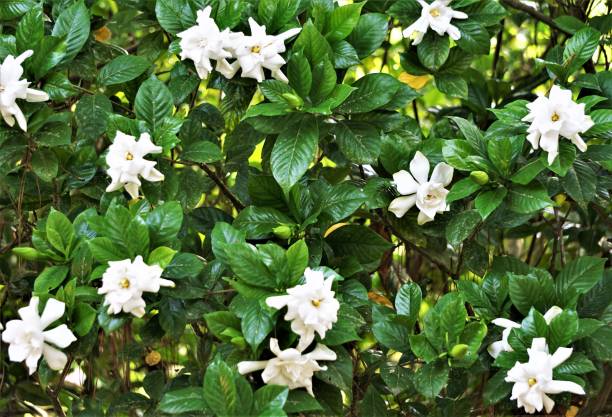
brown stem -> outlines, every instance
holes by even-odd
[[[513,8],[524,12],[528,14],[534,18],[563,33],[568,35],[572,35],[571,34],[557,25],[552,18],[533,8],[523,3],[518,0],[502,0],[502,2],[508,6]]]
[[[66,417],[61,404],[58,397],[64,384],[65,379],[69,371],[73,361],[73,357],[69,356],[66,364],[63,369],[57,385],[54,390],[50,387],[47,388],[47,392],[52,402],[55,413],[60,417]]]

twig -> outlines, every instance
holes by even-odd
[[[245,206],[231,191],[219,176],[212,170],[208,164],[204,163],[199,163],[191,161],[186,160],[182,160],[176,161],[169,158],[163,158],[173,163],[177,162],[184,165],[196,166],[203,170],[216,184],[220,189],[225,196],[230,200],[233,205],[237,210],[241,210],[245,208]]]
[[[513,8],[524,12],[528,14],[534,18],[544,23],[558,31],[571,36],[571,33],[563,29],[556,24],[552,18],[546,15],[532,7],[520,2],[519,0],[502,0],[503,3]]]
[[[497,73],[497,69],[501,52],[503,37],[505,26],[505,20],[501,20],[501,27],[498,33],[497,38],[494,55],[492,67],[492,78],[496,78]]]
[[[55,390],[50,387],[47,388],[47,392],[53,404],[54,409],[56,414],[60,417],[66,417],[61,404],[58,398],[60,392],[63,387],[65,379],[69,371],[73,361],[73,357],[69,356],[67,362],[62,371],[61,375]]]

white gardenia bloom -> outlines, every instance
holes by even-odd
[[[404,170],[399,171],[393,175],[394,183],[398,191],[402,196],[393,200],[388,209],[399,218],[403,217],[409,209],[416,205],[420,212],[417,219],[419,225],[432,221],[436,213],[440,213],[450,210],[445,200],[449,191],[444,188],[452,181],[454,169],[450,166],[443,162],[436,165],[429,180],[428,177],[430,165],[428,159],[418,150],[410,164],[410,173]]]
[[[548,163],[552,164],[558,154],[560,136],[570,140],[582,152],[587,151],[587,145],[579,134],[589,130],[594,124],[590,116],[585,115],[585,103],[579,104],[573,101],[571,91],[563,89],[555,85],[551,90],[549,97],[541,95],[533,102],[526,105],[531,112],[523,120],[531,123],[528,132],[527,140],[531,143],[534,150],[540,147],[548,154]]]
[[[242,70],[242,77],[247,78],[253,78],[260,82],[264,80],[264,68],[268,69],[272,72],[272,77],[286,83],[289,81],[280,69],[286,62],[280,54],[285,52],[286,48],[284,42],[300,32],[302,28],[294,28],[276,36],[266,34],[266,30],[265,26],[257,24],[255,20],[249,17],[249,23],[252,35],[236,37],[233,43],[235,44],[233,51],[239,65]],[[239,68],[236,64],[233,68],[234,72]],[[224,75],[226,76],[232,73],[228,70]]]
[[[404,37],[408,38],[416,34],[412,45],[418,45],[423,39],[429,28],[435,31],[438,35],[443,36],[446,32],[455,41],[461,38],[461,34],[459,29],[451,23],[451,19],[467,19],[468,15],[462,12],[453,10],[449,5],[452,0],[438,0],[434,1],[430,4],[423,0],[417,0],[422,7],[421,17],[411,25],[403,31]]]
[[[508,338],[512,329],[521,327],[520,324],[505,318],[497,318],[492,321],[492,323],[504,329],[502,333],[502,339],[492,343],[488,346],[487,351],[493,358],[497,358],[501,352],[512,352],[513,350],[508,342]],[[562,313],[563,310],[557,306],[553,306],[543,315],[547,325],[550,324],[555,317]]]
[[[24,99],[29,102],[40,102],[49,100],[48,94],[42,91],[29,88],[30,83],[26,79],[20,80],[23,73],[22,63],[33,54],[33,50],[27,50],[17,57],[8,55],[0,66],[0,112],[5,122],[10,126],[14,126],[16,118],[19,127],[24,131],[27,131],[27,123],[23,113],[16,103],[16,99]]]
[[[197,12],[197,25],[177,34],[181,39],[180,43],[182,60],[189,59],[193,61],[199,77],[203,79],[207,78],[213,68],[210,60],[217,60],[217,69],[222,69],[229,65],[225,59],[231,58],[232,54],[229,49],[232,34],[227,28],[221,32],[216,23],[210,16],[212,10],[210,6],[207,7]]]
[[[287,312],[284,319],[291,322],[291,327],[293,332],[300,336],[297,350],[302,351],[310,345],[315,337],[315,331],[323,339],[328,329],[329,331],[337,320],[337,313],[340,306],[338,301],[334,298],[335,292],[331,290],[333,282],[333,277],[325,278],[323,272],[312,270],[307,267],[304,273],[305,283],[288,289],[286,295],[267,297],[266,304],[271,307],[279,310],[287,305]]]
[[[104,305],[108,305],[108,314],[130,313],[137,317],[142,317],[145,313],[145,308],[146,304],[142,296],[144,292],[158,293],[161,286],[168,287],[174,287],[175,284],[169,280],[161,278],[162,268],[157,265],[147,265],[143,260],[142,256],[137,256],[133,262],[129,259],[118,261],[108,261],[109,266],[102,277],[102,287],[98,289],[98,294],[105,294],[105,298]]]
[[[48,326],[63,316],[65,311],[65,303],[52,298],[48,300],[41,316],[38,311],[39,297],[32,297],[28,306],[19,309],[18,313],[21,319],[13,320],[6,323],[6,328],[2,334],[2,340],[9,344],[8,352],[10,361],[19,362],[25,361],[31,375],[36,371],[40,357],[44,357],[49,367],[54,370],[62,370],[67,362],[67,355],[56,348],[64,349],[77,339],[64,323],[50,330],[45,330]]]
[[[106,189],[107,192],[112,192],[124,188],[130,195],[133,199],[138,198],[140,182],[139,176],[148,181],[155,182],[164,180],[164,175],[155,168],[156,162],[144,159],[145,155],[151,153],[156,154],[162,152],[162,148],[153,144],[148,133],[142,133],[138,141],[132,136],[124,134],[123,132],[117,131],[113,144],[109,147],[106,160],[109,167],[107,173],[111,178],[111,182]]]
[[[553,369],[565,361],[571,356],[573,349],[560,347],[550,356],[545,338],[533,338],[532,345],[528,350],[529,361],[523,364],[518,362],[508,372],[505,381],[514,383],[510,400],[517,400],[517,406],[525,408],[525,412],[532,414],[545,408],[547,413],[551,412],[555,403],[547,394],[556,394],[564,392],[568,392],[585,396],[585,390],[579,385],[573,382],[567,381],[553,380]]]
[[[317,361],[332,361],[337,359],[336,353],[327,347],[321,344],[317,344],[314,350],[306,354],[302,354],[299,350],[291,348],[284,350],[280,349],[277,339],[271,337],[270,342],[270,350],[277,356],[273,359],[261,361],[245,361],[238,363],[238,370],[242,375],[263,369],[262,376],[264,383],[277,385],[286,386],[290,389],[303,388],[304,386],[310,395],[314,397],[312,389],[312,378],[315,371],[325,371],[328,367],[319,365]]]

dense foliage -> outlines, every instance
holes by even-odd
[[[600,0],[372,0],[363,2],[316,0],[5,0],[0,2],[0,304],[0,410],[2,415],[113,416],[255,416],[314,415],[459,417],[549,412],[587,415],[602,413],[612,388],[612,279],[609,269],[612,141],[611,2]]]

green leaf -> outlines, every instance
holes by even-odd
[[[457,246],[470,236],[474,231],[482,219],[478,211],[474,210],[467,210],[455,215],[454,215],[446,227],[446,238],[451,246]]]
[[[446,199],[447,203],[459,200],[469,196],[480,189],[482,186],[478,184],[468,177],[461,180],[455,183],[452,187]]]
[[[495,404],[499,402],[510,395],[512,387],[512,384],[506,382],[505,379],[507,375],[507,371],[502,369],[503,370],[498,371],[494,376],[488,379],[485,385],[483,393],[483,401],[485,405],[491,405]]]
[[[261,416],[262,411],[273,408],[282,409],[287,401],[289,390],[287,387],[275,385],[267,385],[260,388],[255,392],[254,399],[254,412]]]
[[[54,209],[52,209],[47,219],[45,231],[46,231],[47,239],[52,246],[67,257],[69,254],[74,237],[74,229],[72,224],[68,218],[62,213]]]
[[[418,284],[411,282],[403,285],[397,293],[395,300],[395,306],[397,314],[404,315],[410,318],[412,322],[415,322],[418,316],[422,299],[422,291]]]
[[[172,95],[164,83],[153,77],[142,83],[136,95],[134,107],[135,113],[138,118],[147,122],[153,133],[161,125],[162,119],[172,114],[173,104]]]
[[[355,3],[335,8],[331,14],[328,25],[329,29],[325,35],[330,42],[338,41],[346,38],[353,30],[357,24],[360,18],[361,9],[365,3]]]
[[[200,412],[207,408],[204,398],[204,390],[200,387],[188,387],[165,392],[158,406],[158,411],[170,414],[179,414],[191,412]]]
[[[559,292],[564,293],[573,289],[578,293],[582,294],[587,292],[603,278],[605,259],[601,258],[586,256],[568,262],[558,275],[555,282],[557,288]]]
[[[89,247],[93,256],[97,261],[101,263],[105,263],[109,261],[115,261],[122,260],[126,258],[126,254],[110,239],[106,237],[97,237],[89,241],[88,240]]]
[[[554,295],[552,280],[548,281],[543,285],[537,277],[533,275],[519,275],[510,273],[509,290],[510,298],[515,307],[526,316],[532,307],[540,308],[546,299]]]
[[[514,186],[509,192],[509,197],[508,206],[511,211],[522,214],[529,214],[535,212],[552,205],[552,203],[545,188],[539,184],[532,184],[525,186]]]
[[[289,271],[289,282],[293,282],[298,283],[305,270],[308,265],[309,255],[308,247],[304,240],[299,240],[288,248],[286,252],[287,264]]]
[[[438,358],[438,353],[428,340],[426,336],[422,333],[417,335],[412,335],[409,337],[411,349],[416,356],[423,359],[427,363],[434,361]]]
[[[448,382],[449,372],[448,366],[442,361],[437,361],[423,365],[415,374],[414,384],[417,391],[426,397],[431,398],[436,397]]]
[[[181,159],[183,160],[201,163],[210,163],[217,162],[223,159],[223,153],[217,144],[209,141],[198,141],[187,146],[185,150],[181,154]]]
[[[490,170],[490,165],[487,160],[477,155],[477,150],[466,140],[444,140],[442,147],[442,153],[447,163],[457,169],[464,171],[476,171],[481,170],[486,172]]]
[[[204,378],[204,399],[211,410],[219,417],[228,417],[249,412],[252,405],[252,398],[249,398],[248,403],[241,403],[240,395],[236,381],[237,379],[232,370],[226,363],[217,358],[217,359],[210,364],[207,369]]]
[[[131,55],[120,55],[109,62],[101,69],[98,75],[98,82],[104,86],[123,83],[135,79],[147,70],[151,65],[148,60],[139,56]]]
[[[461,38],[457,42],[458,46],[465,51],[474,54],[488,54],[490,49],[490,35],[485,27],[474,19],[468,19],[463,21],[459,21],[455,24],[459,29],[461,33]]]
[[[380,13],[368,13],[362,15],[352,33],[348,36],[347,40],[355,49],[359,58],[362,59],[372,54],[375,50],[379,48],[384,40],[388,30],[388,17]]]
[[[303,53],[299,52],[292,55],[288,63],[287,70],[287,76],[289,80],[289,85],[297,92],[300,97],[307,98],[311,90],[312,82],[312,73],[310,65]]]
[[[297,125],[293,125],[281,133],[278,137],[273,148],[270,161],[273,176],[284,191],[288,192],[295,183],[304,175],[313,159],[318,145],[319,135],[319,130],[316,121],[309,117],[304,117]]]
[[[571,374],[575,375],[588,373],[596,370],[596,368],[592,361],[582,352],[574,352],[568,359],[554,369],[554,371],[563,374]]]
[[[583,64],[591,59],[599,44],[599,39],[602,35],[598,31],[590,27],[585,27],[579,31],[567,41],[563,54],[564,67],[567,67],[570,74],[578,70]]]
[[[31,46],[36,44],[44,37],[43,11],[41,6],[37,5],[30,8],[28,12],[19,20],[15,34],[16,40],[17,51],[23,52],[31,48]]]
[[[388,415],[387,410],[387,406],[380,393],[376,389],[373,385],[370,385],[367,390],[363,398],[359,404],[359,415],[365,417],[384,417]]]
[[[481,155],[484,155],[486,151],[486,143],[483,135],[479,128],[472,122],[463,118],[450,116],[449,119],[453,120],[465,138],[475,149],[480,150]]]
[[[360,122],[344,121],[335,125],[336,140],[341,151],[348,159],[356,163],[365,164],[373,163],[378,158],[381,148],[380,134],[372,124]]]
[[[578,331],[579,325],[577,311],[565,309],[550,322],[548,332],[547,341],[549,345],[550,351],[554,352],[557,348],[566,346],[571,343]]]
[[[65,54],[61,62],[68,62],[78,54],[88,39],[90,31],[90,20],[89,11],[82,0],[75,3],[71,6],[65,9],[58,17],[52,31],[52,35],[59,38],[65,39],[66,47]]]
[[[362,225],[351,224],[339,228],[335,230],[324,239],[333,249],[336,256],[354,257],[360,264],[368,266],[375,263],[374,269],[377,267],[381,257],[393,245],[371,229]]]
[[[289,22],[296,14],[300,5],[300,0],[260,0],[258,7],[259,22],[267,27],[267,33],[275,33]]]
[[[177,252],[176,250],[163,246],[161,246],[154,249],[149,255],[147,259],[147,265],[159,265],[164,270],[170,263],[174,257]]]
[[[540,159],[536,159],[520,168],[510,179],[514,183],[522,185],[526,185],[530,183],[536,176],[546,168],[544,164]]]
[[[319,63],[327,59],[330,59],[332,55],[331,47],[327,41],[310,20],[309,19],[303,27],[293,46],[293,50],[297,51],[302,50],[305,56],[311,64]]]
[[[510,174],[510,169],[514,156],[513,140],[507,136],[502,138],[492,138],[488,141],[487,148],[489,158],[498,171],[505,177]]]
[[[274,327],[274,310],[262,305],[258,300],[249,300],[249,303],[244,308],[244,315],[241,321],[241,329],[245,340],[250,345],[254,352],[256,352],[259,346],[265,339]]]
[[[32,154],[31,163],[33,172],[44,182],[50,182],[57,178],[59,167],[59,161],[54,151],[47,148],[40,148]]]
[[[595,198],[597,187],[597,175],[591,167],[585,162],[578,160],[569,169],[565,177],[561,178],[561,183],[568,195],[578,203],[584,206]]]
[[[438,311],[440,327],[442,331],[447,339],[449,344],[449,348],[454,344],[465,328],[467,318],[467,314],[462,297],[456,296],[451,298],[448,294],[446,296],[449,300],[442,304],[436,307]],[[456,295],[458,293],[450,293]]]
[[[75,316],[73,317],[74,325],[72,328],[76,334],[80,336],[84,336],[89,333],[95,321],[97,313],[95,309],[89,305],[85,303],[80,302],[76,304],[73,314]]]
[[[234,243],[226,254],[228,262],[234,272],[241,280],[250,285],[271,288],[276,288],[276,280],[261,259],[262,257],[254,246],[246,243]]]
[[[264,239],[273,236],[273,229],[281,225],[294,225],[293,220],[286,215],[275,209],[266,207],[249,206],[240,212],[234,221],[233,226],[240,230],[245,231],[248,239]]]
[[[183,219],[183,211],[181,205],[175,201],[169,201],[157,207],[147,215],[146,220],[150,235],[151,247],[164,246],[172,246],[181,227]]]
[[[173,35],[192,26],[194,26],[196,22],[196,10],[188,0],[157,0],[155,4],[155,13],[158,21],[162,27],[168,32]]]
[[[41,273],[35,280],[33,289],[35,293],[42,294],[46,294],[50,291],[60,286],[66,277],[68,273],[69,269],[67,266],[51,266],[45,268]]]
[[[467,99],[468,95],[468,85],[465,79],[458,75],[441,73],[437,73],[435,77],[435,82],[436,86],[441,92],[450,96],[465,99]]]
[[[475,202],[475,207],[478,212],[483,219],[485,219],[499,207],[503,201],[506,196],[508,191],[505,187],[501,186],[494,190],[486,191],[481,193],[476,197]]]
[[[575,145],[568,141],[560,141],[559,146],[559,155],[554,160],[552,165],[548,166],[547,158],[547,154],[543,153],[540,156],[543,165],[547,165],[549,169],[557,174],[561,177],[564,177],[573,164],[576,157],[576,149]]]
[[[32,8],[36,6],[36,0],[3,0],[0,4],[0,20],[9,20],[13,19],[22,15]]]
[[[350,113],[366,113],[383,106],[390,102],[394,97],[396,93],[401,86],[400,82],[389,74],[377,73],[369,74],[361,78],[351,85],[352,87],[357,88],[339,108],[339,111]]]
[[[440,36],[432,31],[428,31],[422,42],[417,47],[417,53],[420,61],[424,66],[433,71],[439,70],[446,61],[450,52],[450,41],[448,36]]]
[[[86,139],[92,141],[96,139],[106,131],[108,119],[113,110],[111,101],[105,96],[100,93],[95,95],[84,95],[77,104],[75,115],[80,134]]]
[[[50,71],[51,69],[60,64],[66,55],[67,44],[65,38],[53,36],[44,36],[35,48],[34,55],[26,62],[26,66],[32,69],[36,79],[40,79]]]

